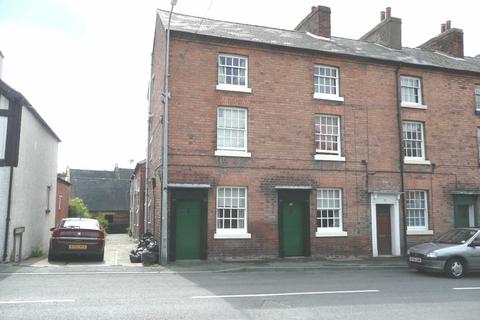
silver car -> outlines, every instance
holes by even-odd
[[[468,271],[480,271],[480,228],[460,228],[449,231],[434,241],[413,246],[407,252],[409,266],[418,270],[438,272],[445,272],[446,275],[452,278],[460,278]]]

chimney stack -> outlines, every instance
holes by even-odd
[[[441,24],[441,34],[429,40],[423,44],[417,47],[422,49],[442,52],[452,56],[462,58],[464,57],[463,34],[463,30],[451,27],[451,20],[449,20],[445,23]]]
[[[391,7],[387,7],[385,11],[381,11],[381,22],[370,31],[360,38],[360,39],[368,42],[375,43],[391,48],[396,49],[402,49],[401,32],[401,19],[397,18],[391,16]]]
[[[331,22],[330,18],[331,14],[331,9],[328,7],[318,5],[320,6],[313,6],[310,13],[299,23],[295,29],[297,31],[302,31],[311,33],[315,35],[327,38],[331,38]]]

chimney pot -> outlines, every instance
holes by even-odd
[[[381,21],[385,20],[386,16],[385,11],[381,11]]]
[[[446,30],[446,24],[444,23],[442,24],[441,25],[441,33],[444,33]]]
[[[312,12],[316,10],[317,7],[316,6],[312,6],[311,9]]]
[[[446,30],[450,30],[451,28],[451,20],[447,20],[446,23]]]
[[[386,10],[386,18],[390,18],[391,16],[391,7],[387,7]]]

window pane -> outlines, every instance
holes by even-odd
[[[5,159],[5,154],[7,131],[8,118],[6,117],[0,117],[0,159]]]
[[[341,213],[342,209],[341,198],[341,189],[319,189],[317,192],[317,228],[341,228],[341,221],[342,217]]]
[[[229,149],[242,150],[246,151],[246,143],[245,139],[246,133],[246,129],[247,111],[243,109],[231,108],[219,108],[217,119],[217,148],[222,149]]]
[[[219,74],[218,78],[219,84],[225,84],[246,86],[247,79],[246,78],[246,67],[247,63],[246,58],[242,57],[238,57],[225,55],[221,55],[219,59]]]
[[[423,131],[423,124],[418,122],[403,122],[402,126],[403,134],[404,152],[406,157],[411,157],[415,158],[424,159],[424,150]]]
[[[426,227],[427,215],[427,196],[425,191],[407,191],[405,194],[405,204],[407,212],[407,225],[410,227]]]
[[[246,188],[228,187],[223,187],[218,189],[217,196],[218,196],[217,203],[217,229],[245,229],[245,221],[246,201],[245,197],[246,193]]]
[[[7,98],[2,95],[0,95],[0,110],[8,110],[9,108],[9,100]]]
[[[315,130],[315,137],[317,153],[325,153],[337,155],[340,155],[339,142],[340,144],[340,124],[339,117],[335,116],[325,115],[320,115],[316,117]]]
[[[314,73],[314,88],[317,93],[338,95],[338,68],[323,66],[315,66]]]

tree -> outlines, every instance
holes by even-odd
[[[74,217],[91,218],[91,215],[81,198],[75,197],[77,198],[70,199],[69,202],[69,217]]]

